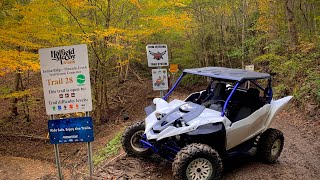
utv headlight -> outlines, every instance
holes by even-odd
[[[193,110],[195,108],[191,106],[187,103],[185,104],[184,104],[181,106],[180,106],[179,110],[182,112],[187,113]]]
[[[184,121],[182,117],[178,118],[178,119],[174,121],[173,125],[178,128],[181,127],[188,126]]]
[[[158,112],[156,112],[155,115],[158,120],[160,120],[167,114],[162,114]]]

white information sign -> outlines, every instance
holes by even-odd
[[[165,44],[149,44],[151,45],[147,45],[146,48],[147,53],[148,65],[150,67],[156,67],[167,66],[169,65],[168,60],[168,52],[167,45]]]
[[[92,107],[91,89],[90,80],[88,60],[88,54],[87,45],[83,44],[81,45],[67,46],[41,49],[39,50],[41,69],[43,88],[47,115],[91,111]]]
[[[254,65],[246,65],[245,68],[245,70],[254,71]]]
[[[167,90],[168,88],[168,82],[167,69],[152,69],[152,76],[153,90]]]

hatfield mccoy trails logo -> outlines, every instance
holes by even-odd
[[[56,51],[51,51],[51,57],[53,61],[60,61],[61,64],[71,64],[75,63],[75,55],[74,48],[68,50],[67,51],[63,49]]]
[[[163,55],[167,52],[165,51],[160,53],[160,52],[155,53],[151,51],[148,52],[154,57],[152,58],[158,60],[163,59]]]

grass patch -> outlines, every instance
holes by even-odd
[[[115,155],[119,153],[118,152],[121,146],[121,142],[122,132],[120,132],[116,134],[114,138],[110,141],[108,143],[105,147],[98,151],[97,155],[94,155],[93,157],[93,161],[94,165],[97,165],[106,159]]]

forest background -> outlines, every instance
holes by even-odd
[[[116,111],[122,115],[134,105],[135,98],[132,94],[140,92],[133,86],[129,86],[130,82],[143,83],[147,79],[151,79],[147,64],[145,48],[146,44],[167,44],[169,48],[169,63],[178,63],[181,69],[208,66],[220,66],[236,68],[240,68],[248,64],[254,64],[257,71],[276,73],[274,84],[276,96],[294,95],[294,105],[300,108],[308,110],[311,116],[319,112],[320,92],[320,1],[316,0],[175,0],[70,0],[66,1],[58,0],[1,0],[0,5],[0,74],[2,80],[0,86],[0,97],[2,102],[0,123],[1,129],[8,128],[13,121],[21,127],[31,123],[36,124],[39,117],[45,117],[45,111],[41,110],[39,115],[37,111],[44,108],[38,51],[41,48],[79,44],[87,44],[89,49],[89,58],[93,97],[94,109],[92,114],[96,124],[112,121],[109,116],[110,112]],[[189,85],[194,84],[195,79],[189,79],[182,84]]]

